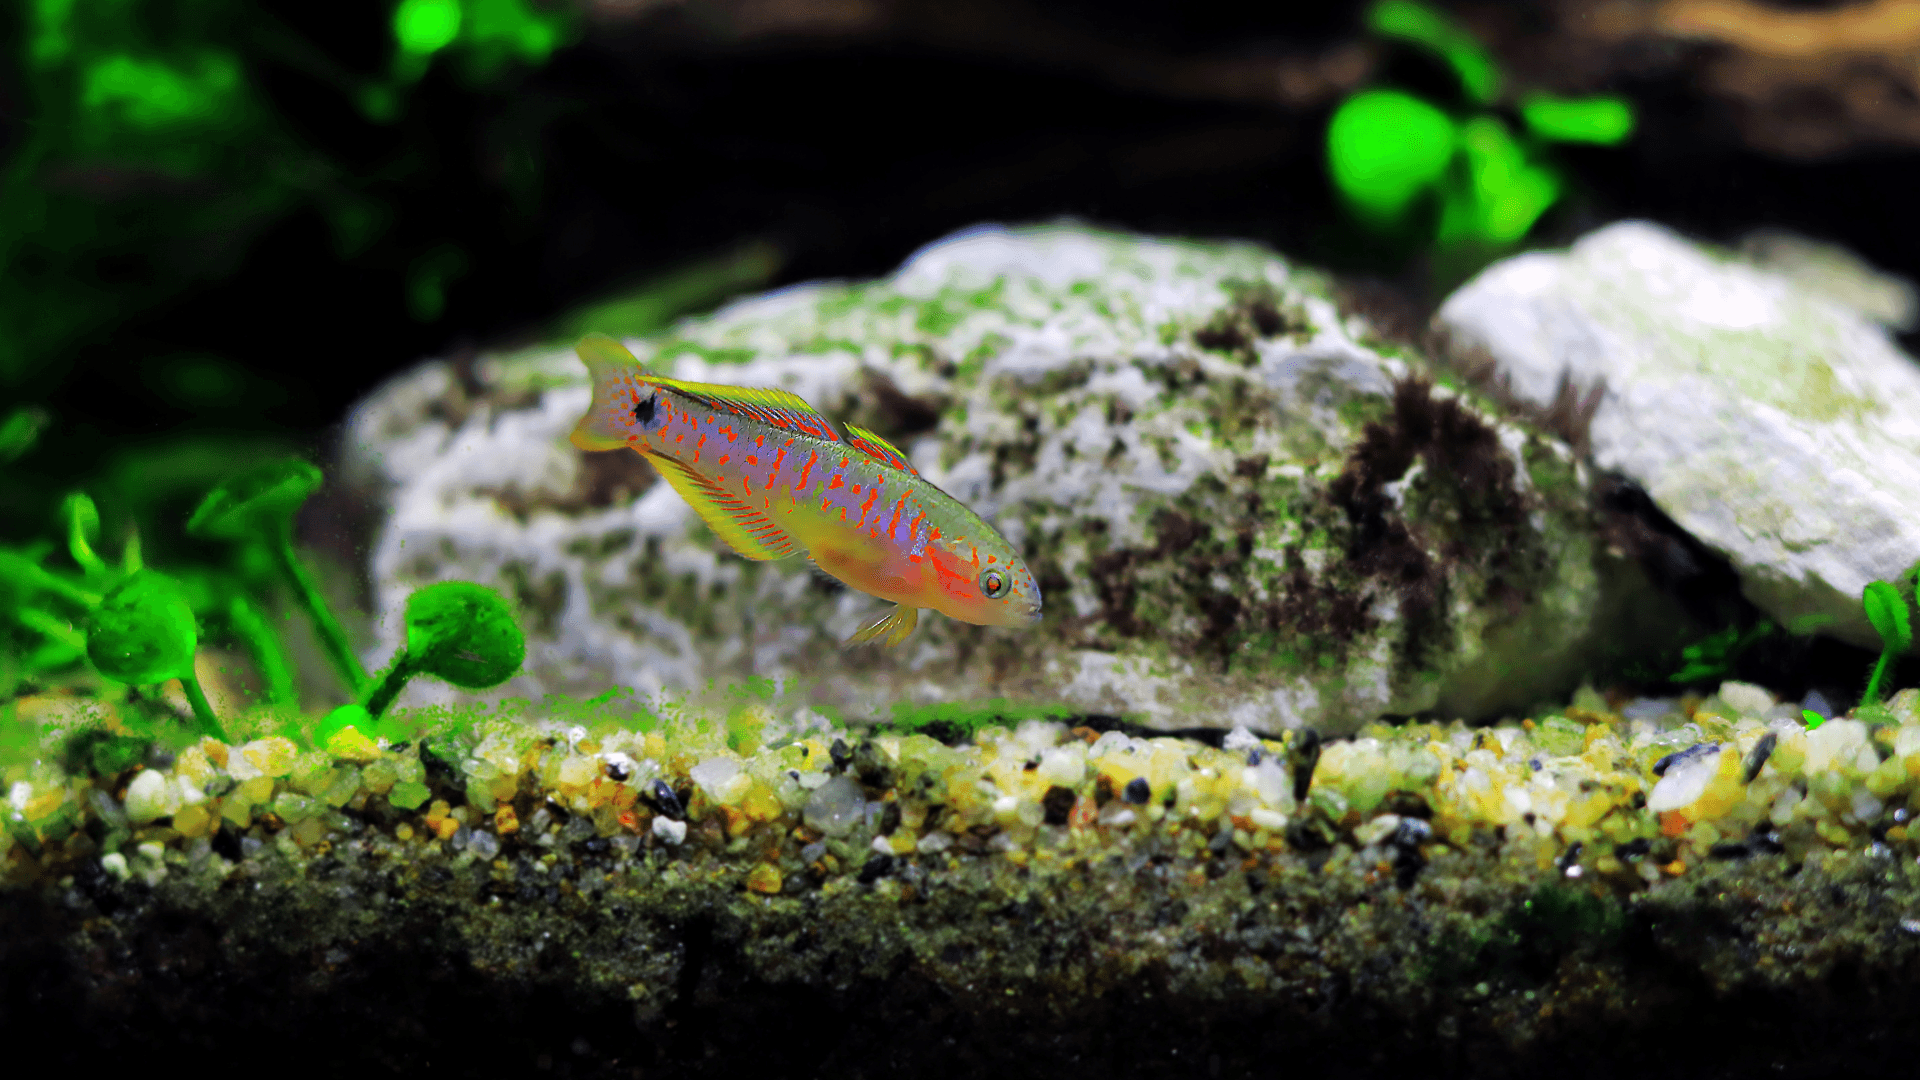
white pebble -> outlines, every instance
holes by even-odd
[[[859,822],[864,813],[866,800],[864,793],[857,783],[845,776],[837,776],[822,785],[809,796],[803,811],[803,820],[807,826],[830,836],[839,836],[850,832]]]
[[[101,863],[102,869],[123,882],[130,877],[130,869],[124,855],[118,852],[113,852],[102,857]]]
[[[142,771],[130,784],[125,799],[125,810],[130,821],[135,824],[144,824],[172,814],[180,807],[178,793],[172,790],[165,775],[155,770]]]
[[[670,845],[677,846],[684,841],[687,831],[687,824],[683,821],[677,821],[661,815],[653,818],[652,833]]]

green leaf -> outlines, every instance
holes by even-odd
[[[1904,652],[1912,643],[1912,634],[1909,610],[1897,587],[1886,581],[1875,581],[1868,584],[1863,593],[1863,606],[1868,619],[1880,637],[1885,648],[1893,652]]]
[[[1480,116],[1462,126],[1459,141],[1465,166],[1465,184],[1450,184],[1439,231],[1441,241],[1480,240],[1506,245],[1523,238],[1540,216],[1559,198],[1561,183],[1554,171],[1529,159],[1526,149],[1515,139],[1502,121],[1492,116]]]
[[[43,410],[27,407],[13,409],[0,424],[0,463],[9,463],[20,458],[34,446],[47,423],[47,415]]]
[[[187,522],[186,529],[192,535],[205,538],[240,539],[271,536],[290,527],[293,516],[308,497],[321,486],[324,477],[318,468],[303,460],[291,458],[267,462],[218,484],[203,500]]]
[[[1490,104],[1498,95],[1502,75],[1488,53],[1467,30],[1437,10],[1411,0],[1384,0],[1372,8],[1367,17],[1368,28],[1378,35],[1419,45],[1436,53],[1452,67],[1468,97],[1478,104]]]
[[[106,571],[106,565],[93,549],[93,544],[97,542],[100,530],[100,517],[93,501],[85,492],[74,492],[65,497],[61,510],[61,516],[67,522],[69,550],[76,563],[91,575]]]
[[[1327,162],[1332,179],[1355,211],[1373,226],[1393,225],[1403,218],[1417,196],[1436,185],[1443,176],[1455,150],[1455,124],[1444,112],[1412,95],[1390,90],[1373,90],[1354,95],[1342,104],[1330,122],[1327,138]]]
[[[412,670],[431,674],[462,688],[481,689],[497,685],[517,672],[525,656],[525,640],[506,602],[494,591],[469,582],[442,582],[416,591],[409,597],[406,609],[407,664]]]
[[[1539,138],[1552,141],[1612,146],[1624,141],[1634,131],[1636,120],[1632,104],[1622,96],[1610,95],[1568,99],[1542,93],[1526,95],[1520,105],[1520,114],[1528,129]]]
[[[1802,709],[1802,717],[1807,729],[1812,730],[1817,728],[1826,721],[1825,717],[1812,709]]]
[[[176,581],[155,571],[142,570],[109,592],[92,614],[87,639],[88,657],[106,677],[132,685],[146,685],[174,678],[192,679],[198,628],[189,605]]]

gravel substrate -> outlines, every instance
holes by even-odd
[[[1884,1068],[1920,1050],[1909,1016],[1920,979],[1920,841],[1905,831],[1920,768],[1920,694],[1812,729],[1759,688],[1730,683],[1707,700],[1612,702],[1588,693],[1557,714],[1494,729],[1414,723],[1320,745],[1311,737],[1148,738],[1064,722],[987,728],[957,747],[920,735],[867,735],[754,707],[706,724],[682,715],[594,726],[483,719],[401,748],[338,737],[319,753],[274,736],[234,746],[204,742],[95,778],[45,763],[12,766],[0,956],[0,1024],[57,1046],[76,1064],[166,1048],[451,1076],[531,1069],[583,1075],[1302,1075],[1819,1075],[1836,1068]]]

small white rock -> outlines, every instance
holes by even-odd
[[[179,794],[172,789],[165,774],[148,769],[137,775],[129,785],[125,800],[125,812],[133,824],[144,824],[173,814],[180,806]]]
[[[666,844],[677,846],[684,841],[687,831],[687,824],[683,821],[678,821],[662,816],[656,816],[653,820],[652,830],[654,835],[662,839]]]

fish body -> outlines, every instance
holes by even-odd
[[[858,631],[847,643],[879,640],[895,646],[915,627],[919,610],[929,608],[969,623],[1020,627],[1039,621],[1041,595],[1023,559],[992,526],[918,474],[903,454],[872,432],[847,423],[843,434],[801,399],[784,391],[687,382],[649,374],[621,344],[598,333],[582,340],[577,351],[593,377],[593,402],[570,438],[582,450],[632,449],[642,454],[730,547],[749,559],[772,560],[803,554],[828,575],[898,607]]]

